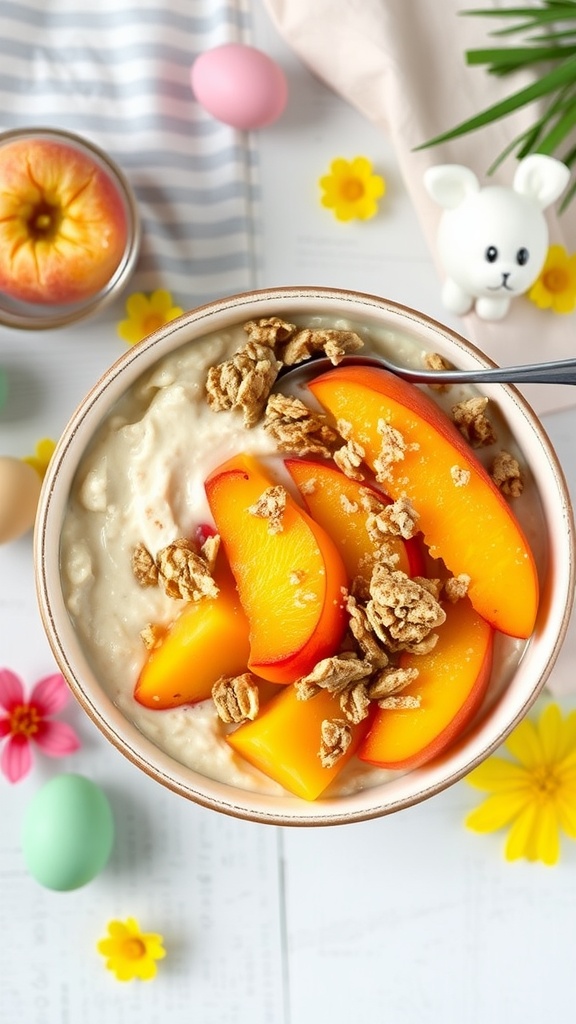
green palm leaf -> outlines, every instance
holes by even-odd
[[[416,147],[419,151],[453,140],[491,124],[536,101],[544,102],[544,111],[529,128],[514,139],[493,162],[487,173],[491,173],[514,150],[519,160],[533,151],[555,156],[560,146],[568,141],[576,126],[576,0],[542,0],[538,7],[512,7],[496,9],[475,9],[459,12],[464,15],[496,18],[515,22],[490,34],[501,37],[524,32],[523,45],[488,47],[466,51],[465,57],[469,66],[485,65],[490,74],[502,76],[541,64],[547,68],[540,78],[466,120]],[[576,146],[573,142],[562,158],[569,168],[576,164]],[[563,201],[561,209],[565,208],[576,193],[575,181]],[[563,22],[562,28],[554,27],[557,22]],[[574,21],[574,28],[565,27]]]
[[[436,136],[415,149],[424,149],[455,138],[473,131],[501,118],[528,104],[549,94],[567,84],[576,83],[576,57],[571,57],[559,66],[553,69],[537,81],[497,103],[448,131]]]

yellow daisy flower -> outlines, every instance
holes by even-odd
[[[43,480],[44,477],[56,446],[56,443],[51,439],[47,438],[43,438],[36,443],[34,455],[24,457],[22,461],[32,466],[38,472]]]
[[[384,178],[372,173],[372,163],[365,157],[359,156],[351,161],[341,158],[334,159],[330,166],[330,173],[320,178],[319,184],[323,192],[321,199],[322,205],[332,210],[339,221],[348,221],[354,219],[366,220],[371,218],[377,213],[378,207],[377,200],[383,196],[386,188]]]
[[[560,851],[560,832],[576,840],[576,710],[563,717],[558,704],[552,703],[542,711],[537,721],[524,719],[506,740],[504,746],[513,759],[493,755],[472,771],[465,779],[469,784],[490,794],[466,819],[466,825],[474,831],[486,833],[510,826],[505,848],[506,859],[511,861],[523,858],[552,865],[558,862]]]
[[[173,298],[168,290],[158,289],[151,293],[149,297],[142,293],[133,293],[126,302],[125,307],[128,318],[120,322],[117,329],[120,337],[129,344],[135,344],[169,322],[180,316],[183,312],[182,308],[173,305]]]
[[[98,942],[97,949],[106,959],[106,968],[114,973],[118,981],[129,981],[135,978],[150,980],[155,977],[157,969],[156,962],[166,955],[161,935],[141,932],[137,921],[133,918],[129,918],[124,922],[114,920],[108,923],[108,936]]]
[[[555,312],[561,314],[571,313],[576,307],[576,254],[568,255],[564,247],[560,245],[550,245],[544,266],[539,276],[528,292],[528,298],[540,308],[545,309],[550,308]]]

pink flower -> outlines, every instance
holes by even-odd
[[[29,701],[25,700],[23,684],[19,677],[9,669],[0,669],[0,740],[7,738],[0,762],[0,769],[10,782],[15,783],[24,777],[31,768],[31,743],[35,742],[43,753],[52,757],[66,756],[79,748],[80,742],[72,727],[64,723],[49,720],[49,716],[53,715],[62,709],[68,700],[68,690],[61,674],[54,674],[39,681],[32,690]]]

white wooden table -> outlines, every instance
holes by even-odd
[[[421,805],[378,821],[326,829],[283,829],[237,821],[187,803],[141,774],[102,738],[76,705],[67,714],[82,737],[82,750],[64,763],[37,758],[30,777],[14,787],[0,778],[0,1021],[4,1024],[190,1024],[347,1024],[351,1019],[391,1024],[529,1024],[572,1020],[574,996],[573,936],[576,911],[576,844],[566,844],[559,867],[504,862],[502,836],[480,837],[466,831],[461,822],[479,795],[463,783]],[[261,265],[256,285],[321,284],[377,292],[448,321],[440,305],[438,280],[386,140],[310,76],[289,53],[255,3],[256,42],[282,62],[290,78],[291,102],[283,120],[258,136],[258,150],[262,192]],[[0,362],[9,375],[11,398],[0,418],[0,453],[28,455],[41,435],[57,437],[80,398],[122,349],[111,313],[75,329],[24,338],[15,331],[1,333]],[[42,890],[23,869],[19,836],[23,810],[42,782],[61,770],[79,771],[96,780],[110,796],[117,823],[117,840],[108,868],[91,884],[70,894]],[[20,672],[29,687],[54,666],[36,609],[30,535],[0,549],[0,663]],[[363,225],[340,225],[319,204],[316,182],[334,156],[368,155],[389,184],[379,217]],[[145,929],[163,933],[168,954],[154,983],[121,985],[106,970],[94,947],[110,919],[136,916]],[[547,415],[546,423],[575,494],[576,474],[573,452],[576,410]]]

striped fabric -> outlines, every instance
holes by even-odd
[[[188,73],[196,55],[225,42],[250,42],[249,0],[77,0],[0,0],[0,130],[31,125],[71,130],[97,143],[117,161],[133,185],[143,221],[143,242],[138,268],[128,287],[130,291],[168,288],[179,305],[188,308],[210,299],[255,287],[257,247],[253,232],[258,194],[256,156],[251,137],[213,120],[194,102]]]

